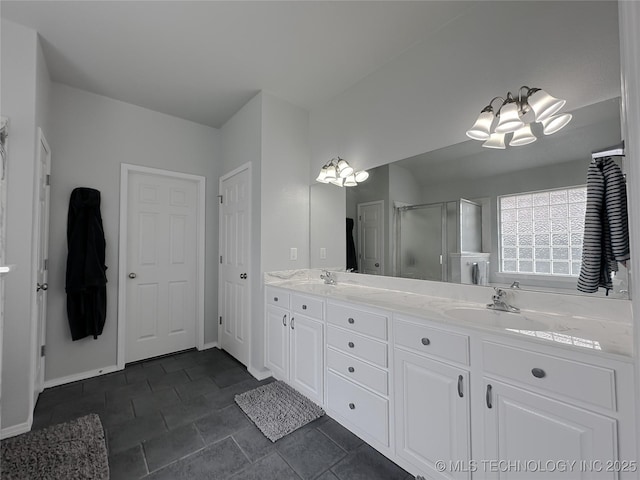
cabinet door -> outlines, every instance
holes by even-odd
[[[396,453],[420,469],[422,473],[429,478],[446,478],[465,479],[469,477],[467,465],[470,457],[470,420],[468,390],[468,372],[458,368],[395,348],[396,422]],[[435,468],[436,461],[444,461],[447,467],[443,473]],[[461,468],[455,469],[448,467],[456,463]]]
[[[484,386],[490,390],[484,392],[484,458],[488,461],[498,461],[495,467],[483,467],[483,476],[490,478],[510,479],[517,478],[580,479],[586,478],[609,479],[616,478],[615,473],[606,471],[607,462],[617,460],[617,430],[616,420],[509,385],[485,379]],[[565,472],[551,471],[558,462],[573,462],[577,462]],[[540,470],[535,472],[524,472],[525,465]],[[520,468],[505,467],[513,463]],[[597,471],[602,466],[602,471],[589,472],[589,468]]]
[[[265,363],[275,378],[282,380],[288,381],[289,375],[289,326],[290,320],[289,311],[284,309],[268,305],[266,309],[266,325],[265,336],[266,340],[265,351]]]
[[[324,343],[323,332],[323,323],[311,319],[301,315],[296,315],[291,320],[290,324],[291,346],[290,381],[292,386],[312,400],[319,404],[323,404],[323,347]]]

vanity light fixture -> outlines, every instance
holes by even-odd
[[[466,133],[467,137],[484,142],[482,147],[501,149],[505,149],[505,135],[513,133],[509,142],[509,146],[522,146],[533,142],[537,139],[531,130],[531,123],[527,123],[525,117],[529,112],[533,112],[534,121],[542,124],[544,135],[552,135],[567,125],[572,118],[570,113],[557,114],[565,104],[565,100],[556,98],[541,89],[522,86],[515,97],[512,93],[508,92],[506,98],[498,97],[493,98],[481,112],[473,126]],[[500,99],[501,103],[496,111],[493,106],[495,101]],[[493,129],[491,128],[497,118],[497,123]]]
[[[339,157],[332,159],[323,166],[316,180],[321,183],[331,183],[341,187],[345,186],[346,187],[357,186],[359,182],[365,181],[369,176],[368,172],[364,170],[356,172],[349,164],[347,161]]]

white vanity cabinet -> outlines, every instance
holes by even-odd
[[[461,468],[459,472],[453,472],[449,469],[441,473],[435,463],[445,461],[447,466],[456,462],[461,465],[468,465],[470,458],[470,406],[469,383],[469,344],[467,336],[434,328],[417,319],[396,315],[394,319],[394,358],[396,455],[418,468],[421,473],[429,478],[447,478],[464,479],[469,478],[469,469]]]
[[[389,456],[391,452],[392,441],[391,430],[390,390],[388,332],[390,318],[386,312],[362,306],[331,301],[327,301],[327,356],[326,407],[327,413],[376,448]]]
[[[323,314],[324,302],[314,297],[292,293],[272,287],[266,287],[266,326],[265,363],[275,378],[285,381],[316,403],[324,405],[324,327]]]

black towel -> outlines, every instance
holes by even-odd
[[[356,250],[353,235],[354,220],[351,218],[346,218],[346,268],[357,272],[357,267]]]

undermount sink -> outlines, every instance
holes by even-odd
[[[322,295],[329,295],[335,292],[336,285],[327,284],[321,283],[301,283],[297,285],[298,290],[303,290],[309,293],[317,294]]]
[[[478,308],[456,307],[445,311],[445,315],[453,319],[465,322],[480,325],[484,324],[501,328],[518,330],[545,331],[551,330],[553,325],[551,321],[547,322],[537,319],[525,313],[513,313],[487,309]]]

